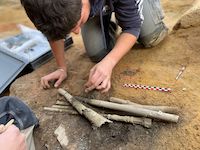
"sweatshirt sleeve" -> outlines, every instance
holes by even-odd
[[[142,24],[143,18],[141,13],[140,12],[141,8],[140,8],[142,0],[116,0],[114,4],[114,10],[117,21],[118,21],[118,25],[122,28],[122,32],[125,33],[129,33],[137,37],[138,38],[140,33],[140,29]]]

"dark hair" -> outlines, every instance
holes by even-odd
[[[25,9],[26,12],[31,21],[34,23],[35,27],[43,33],[48,39],[49,40],[55,40],[64,39],[65,37],[76,25],[81,16],[82,2],[81,0],[21,0],[21,3]]]

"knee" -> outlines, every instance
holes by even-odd
[[[145,47],[150,48],[148,47],[153,47],[157,45],[165,39],[165,38],[168,34],[168,29],[164,24],[160,24],[160,26],[156,28],[155,28],[154,32],[151,33],[144,36],[140,36],[138,40],[138,42],[142,44]]]
[[[88,54],[88,55],[92,62],[98,63],[99,62],[109,53],[109,51],[105,49],[104,49],[102,50],[101,50],[94,54],[95,53],[91,54]]]

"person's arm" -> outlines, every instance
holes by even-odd
[[[89,79],[85,86],[86,86],[86,90],[84,91],[88,92],[96,88],[97,90],[101,90],[103,93],[108,91],[110,89],[111,85],[111,77],[112,71],[115,66],[120,60],[131,48],[135,43],[137,38],[131,34],[127,33],[122,33],[119,37],[114,47],[110,53],[102,60],[91,69]]]
[[[18,128],[16,126],[12,125],[6,130],[6,131],[1,134],[0,135],[0,149],[3,150],[26,150],[25,135],[21,133],[20,132]]]
[[[101,61],[91,69],[88,81],[85,85],[86,87],[85,91],[88,92],[94,89],[101,90],[102,92],[106,92],[110,89],[111,85],[111,77],[112,71],[114,67],[119,61],[131,48],[135,43],[139,35],[142,21],[141,10],[141,2],[143,1],[139,1],[136,5],[136,1],[130,0],[118,0],[117,2],[116,0],[114,11],[115,9],[115,15],[119,25],[122,29],[122,33],[119,37],[114,47],[110,53]]]
[[[56,62],[59,68],[61,68],[65,70],[65,71],[67,70],[65,61],[64,52],[64,40],[59,40],[57,41],[51,41],[49,42],[52,49],[53,54],[56,60]]]
[[[59,40],[57,41],[51,41],[49,42],[52,49],[53,54],[56,60],[56,61],[58,68],[57,70],[41,78],[41,84],[43,88],[50,88],[49,81],[56,80],[55,85],[54,83],[54,87],[56,87],[57,88],[67,76],[67,67],[65,62],[64,51],[64,40]]]
[[[135,36],[129,33],[122,33],[119,37],[113,49],[112,50],[104,59],[111,59],[114,64],[115,66],[123,56],[132,48],[135,43],[137,39]]]

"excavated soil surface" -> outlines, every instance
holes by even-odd
[[[169,36],[159,45],[150,49],[145,49],[140,45],[136,45],[120,62],[114,69],[112,77],[112,88],[108,93],[103,95],[95,91],[85,95],[83,86],[87,79],[89,70],[93,65],[85,53],[81,38],[82,37],[73,35],[74,45],[66,52],[65,56],[68,61],[69,71],[67,80],[60,86],[74,95],[106,100],[111,96],[127,99],[140,104],[177,106],[179,109],[180,120],[177,124],[171,123],[165,123],[153,121],[152,129],[147,129],[141,126],[116,122],[112,124],[105,125],[98,129],[92,129],[91,125],[84,117],[62,113],[44,111],[42,107],[54,105],[57,100],[64,100],[64,98],[58,94],[57,89],[52,88],[48,90],[43,90],[40,86],[40,78],[44,75],[56,69],[56,65],[54,59],[33,72],[18,79],[13,83],[10,89],[10,95],[17,96],[25,101],[32,109],[40,120],[40,127],[35,130],[35,142],[38,150],[42,149],[57,150],[62,149],[56,139],[53,133],[60,124],[64,125],[69,142],[67,149],[72,150],[112,150],[172,150],[189,149],[191,150],[200,149],[200,89],[200,80],[199,76],[200,72],[200,41],[200,26],[190,26],[186,28],[178,28],[172,31],[172,28],[182,14],[188,10],[192,5],[195,0],[178,0],[174,1],[166,0],[162,0],[163,5],[166,15],[165,21],[171,32]],[[3,37],[19,33],[16,24],[21,23],[26,25],[33,26],[29,21],[18,3],[14,1],[6,1],[4,0],[0,2],[0,37]],[[172,92],[168,93],[138,89],[122,88],[123,83],[132,83],[172,88]],[[182,65],[186,66],[186,69],[179,80],[174,80]]]

